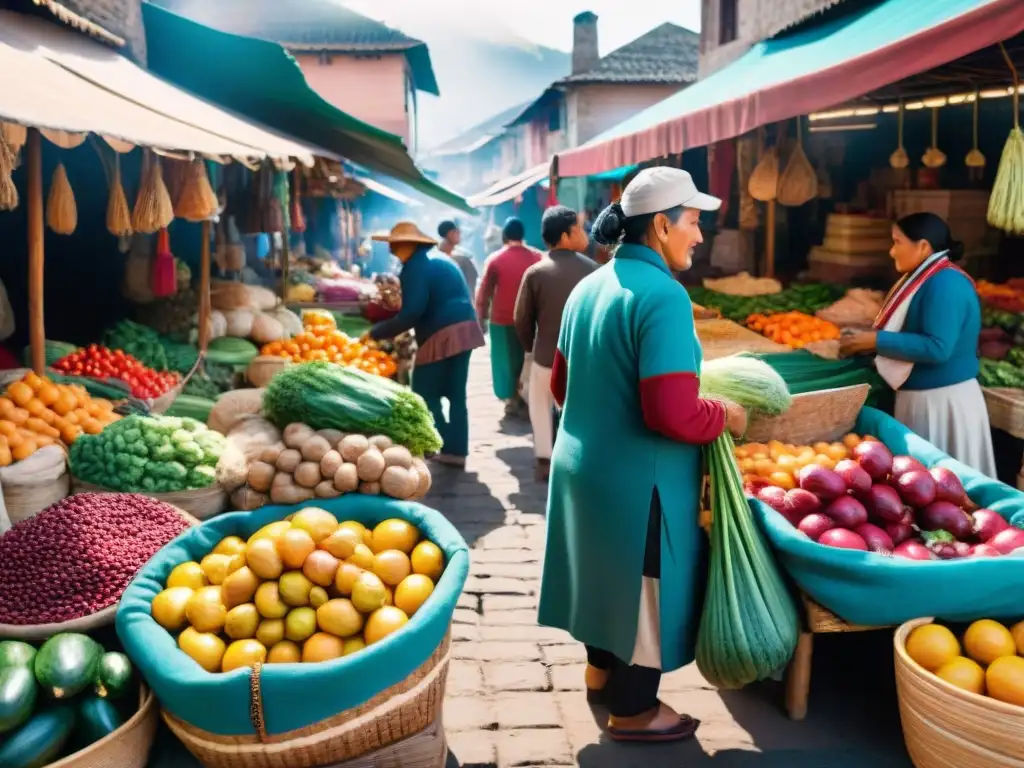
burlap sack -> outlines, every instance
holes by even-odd
[[[67,472],[67,457],[62,447],[47,445],[25,459],[0,470],[0,485],[7,516],[12,526],[31,517],[68,495],[70,488],[70,478]]]

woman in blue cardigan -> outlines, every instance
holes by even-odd
[[[840,346],[844,355],[876,352],[876,369],[896,392],[894,417],[955,459],[993,478],[996,470],[986,404],[977,378],[980,366],[977,351],[981,322],[980,304],[972,279],[953,263],[962,255],[962,245],[953,241],[946,221],[932,213],[914,213],[899,220],[893,227],[893,244],[890,254],[902,276],[891,290],[870,332],[843,335]]]
[[[368,334],[375,340],[392,338],[411,329],[415,332],[418,348],[412,382],[412,390],[422,396],[432,413],[443,442],[443,452],[434,458],[437,462],[464,468],[469,446],[468,431],[467,384],[472,350],[485,344],[466,282],[458,266],[444,254],[430,252],[438,244],[411,222],[400,222],[388,234],[373,238],[389,243],[391,252],[402,264],[400,276],[402,307],[396,316],[373,326]],[[446,419],[441,400],[448,400],[448,413]]]

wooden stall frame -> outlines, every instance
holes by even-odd
[[[27,134],[26,150],[28,243],[29,283],[29,333],[32,369],[39,375],[45,374],[44,270],[44,212],[41,134],[37,128],[29,127]]]

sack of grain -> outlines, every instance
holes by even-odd
[[[25,459],[0,470],[0,486],[9,521],[14,525],[33,516],[67,495],[70,489],[70,478],[67,472],[67,459],[64,449],[57,446],[45,446]]]
[[[788,207],[799,207],[816,198],[818,194],[818,179],[817,174],[806,155],[799,141],[795,146],[791,155],[779,180],[777,202]]]
[[[220,486],[227,492],[232,493],[245,484],[250,465],[257,459],[263,451],[281,440],[281,432],[272,423],[260,416],[245,416],[239,420],[227,435],[227,442],[216,468],[217,480]]]
[[[218,398],[210,413],[207,425],[212,429],[226,436],[231,430],[242,418],[259,414],[262,408],[264,389],[245,389],[226,392]]]

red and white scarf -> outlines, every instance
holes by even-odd
[[[876,331],[898,332],[902,331],[911,302],[918,291],[932,276],[945,269],[955,269],[966,275],[950,260],[946,250],[931,256],[915,269],[898,280],[887,296],[874,322],[873,326]],[[913,363],[893,359],[878,355],[875,360],[876,368],[881,376],[894,390],[898,390],[909,378],[913,369]]]

